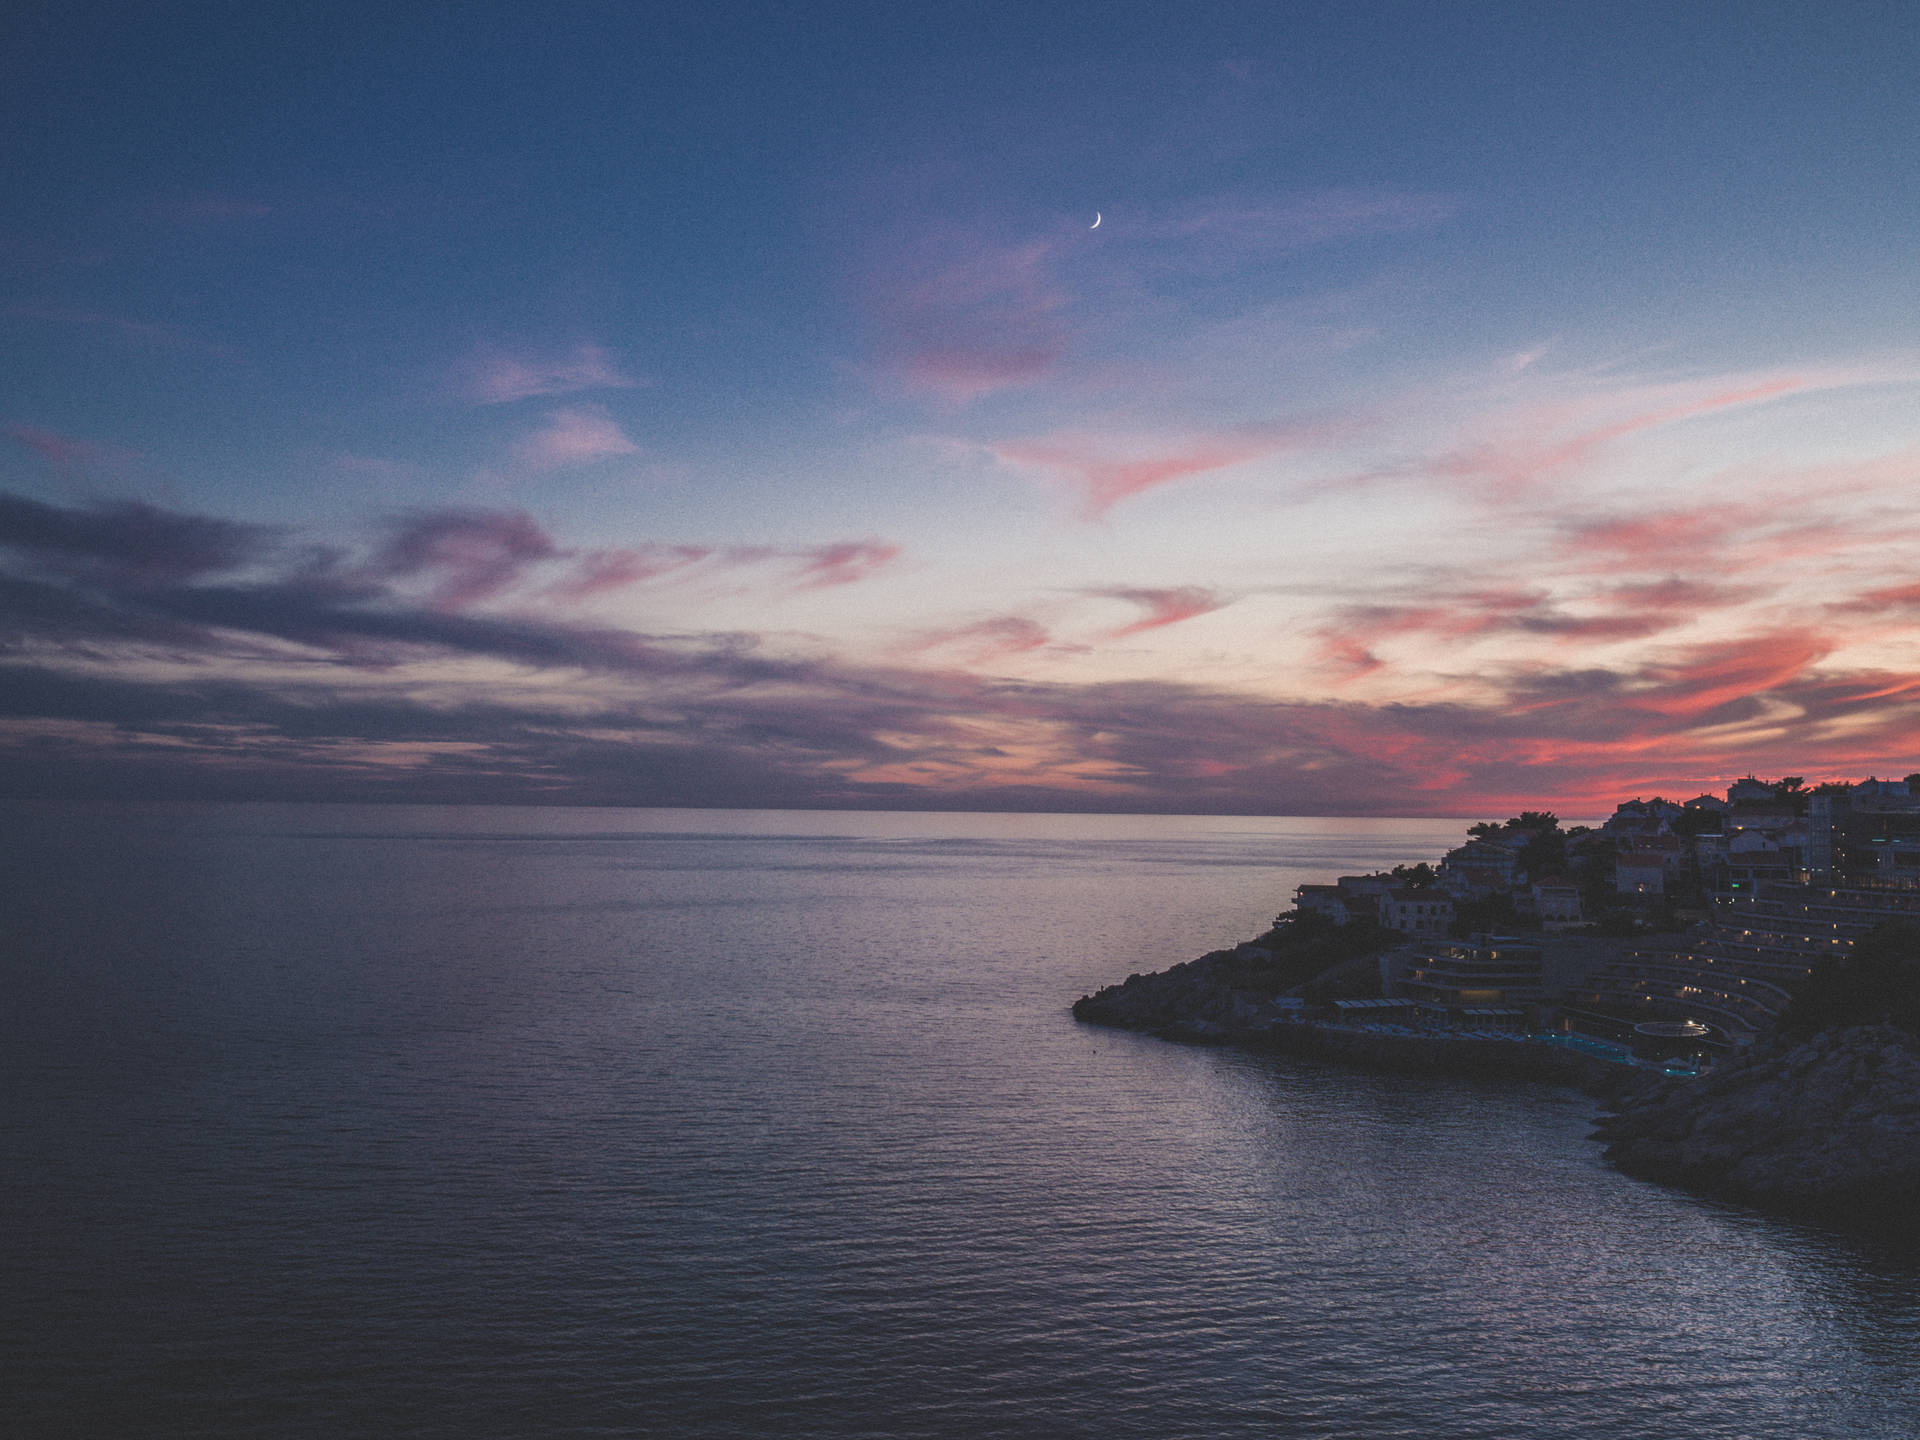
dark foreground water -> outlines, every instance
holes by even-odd
[[[1869,1245],[1667,1193],[1609,1172],[1585,1137],[1593,1105],[1573,1092],[1391,1077],[1164,1043],[1076,1026],[1065,1007],[1084,990],[1254,934],[1302,878],[1436,854],[1458,826],[1417,822],[245,807],[12,814],[2,839],[7,933],[0,1005],[0,1432],[10,1436],[1074,1436],[1901,1437],[1920,1432],[1920,1270]]]

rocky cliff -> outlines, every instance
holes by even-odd
[[[1234,985],[1234,951],[1219,951],[1148,975],[1130,975],[1124,983],[1107,987],[1074,1003],[1072,1013],[1082,1021],[1179,1039],[1220,1041],[1243,1039],[1255,1023],[1274,1014],[1270,996]]]
[[[1616,1113],[1602,1120],[1595,1135],[1608,1143],[1605,1157],[1630,1174],[1787,1213],[1920,1239],[1920,1038],[1890,1026],[1860,1026],[1826,1032],[1798,1045],[1774,1044],[1696,1080],[1652,1083],[1619,1098]]]

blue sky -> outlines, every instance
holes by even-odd
[[[1847,776],[1914,768],[1914,511],[1920,15],[1896,5],[1347,6],[19,6],[0,37],[7,217],[0,222],[1,784],[20,792],[1449,814],[1710,784],[1755,768]]]

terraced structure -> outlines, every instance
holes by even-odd
[[[1786,1006],[1792,991],[1820,960],[1842,955],[1879,924],[1890,919],[1920,920],[1920,890],[1769,883],[1750,895],[1716,895],[1713,918],[1683,948],[1633,951],[1596,971],[1574,1003],[1640,1012],[1650,1017],[1703,1019],[1725,1031],[1737,1044],[1769,1028]]]

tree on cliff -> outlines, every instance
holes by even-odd
[[[1342,926],[1313,911],[1293,911],[1276,918],[1274,926],[1249,946],[1221,953],[1216,962],[1221,977],[1235,988],[1270,996],[1310,981],[1341,965],[1376,953],[1406,938],[1371,921],[1358,920]]]
[[[1534,917],[1520,917],[1511,894],[1497,893],[1483,898],[1457,900],[1448,934],[1453,938],[1465,938],[1480,932],[1507,934],[1540,929],[1540,921]]]
[[[1886,921],[1856,943],[1848,954],[1819,962],[1799,987],[1778,1025],[1779,1034],[1790,1040],[1804,1039],[1823,1030],[1850,1025],[1887,1023],[1920,1035],[1920,929],[1904,921]]]

